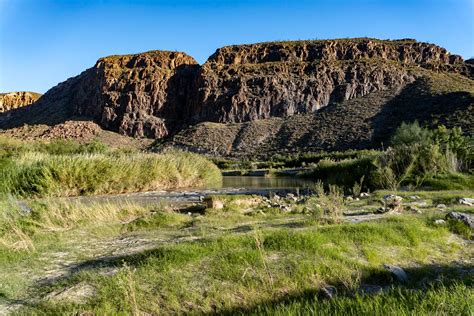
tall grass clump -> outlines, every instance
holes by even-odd
[[[113,151],[103,143],[97,140],[93,140],[86,143],[80,143],[74,140],[61,140],[39,141],[24,141],[17,139],[0,136],[0,158],[7,158],[18,157],[29,152],[35,152],[56,155],[88,154],[97,153],[104,153]]]
[[[176,151],[163,154],[156,154],[136,153],[128,155],[92,154],[52,155],[34,152],[27,153],[0,166],[0,192],[24,197],[35,196],[68,196],[133,192],[181,187],[199,186],[220,181],[221,175],[217,167],[205,158],[194,154]]]
[[[0,196],[0,252],[2,248],[15,251],[36,251],[34,237],[40,233],[52,233],[65,231],[81,226],[106,224],[110,225],[117,222],[129,222],[139,218],[145,218],[151,213],[148,209],[142,206],[128,203],[118,206],[111,203],[82,203],[79,201],[70,201],[58,199],[48,199],[36,200],[27,202],[18,200],[11,196]]]
[[[314,193],[306,202],[306,207],[308,212],[313,215],[314,218],[318,220],[322,219],[331,222],[339,222],[343,216],[344,204],[344,198],[343,191],[338,187],[334,185],[329,185],[328,189],[326,192],[322,183],[320,180],[314,187]]]

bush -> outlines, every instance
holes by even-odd
[[[436,176],[456,173],[470,167],[471,163],[472,149],[469,145],[472,140],[462,135],[462,131],[457,128],[450,130],[441,125],[437,130],[432,132],[419,126],[417,122],[410,124],[403,123],[396,131],[392,139],[392,147],[388,148],[376,161],[377,168],[374,174],[374,181],[378,187],[394,190],[398,189],[402,183],[419,186],[426,182],[427,180]]]
[[[392,146],[396,147],[401,146],[408,146],[419,145],[426,146],[431,144],[432,140],[432,136],[429,130],[421,127],[417,121],[413,123],[407,123],[403,122],[399,128],[396,131],[391,141]]]
[[[0,158],[5,158],[18,157],[26,153],[34,152],[43,153],[54,155],[90,154],[95,153],[105,153],[109,151],[109,148],[101,142],[97,140],[93,140],[90,142],[82,144],[74,140],[56,140],[36,142],[28,142],[4,137],[0,136]]]
[[[337,185],[346,190],[349,194],[355,183],[360,183],[360,191],[365,190],[374,188],[374,187],[371,175],[376,170],[375,162],[376,156],[374,155],[364,157],[351,159],[346,159],[339,161],[328,160],[330,159],[320,161],[310,172],[303,174],[304,177],[310,178],[315,180],[319,180],[327,184]],[[363,182],[359,181],[364,178]]]
[[[61,155],[82,154],[105,153],[107,150],[107,146],[99,141],[95,140],[85,144],[81,144],[75,141],[71,140],[54,140],[47,143],[37,145],[37,149],[39,152],[43,152],[54,155]]]

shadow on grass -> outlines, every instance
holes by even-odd
[[[405,283],[397,281],[389,272],[375,269],[367,270],[363,272],[364,277],[362,279],[357,290],[349,290],[342,284],[333,284],[332,286],[336,293],[333,297],[339,298],[354,299],[355,301],[367,299],[374,295],[385,294],[393,295],[400,298],[399,304],[408,304],[402,300],[403,295],[417,294],[424,295],[430,290],[435,290],[439,288],[445,288],[449,292],[454,289],[457,285],[462,284],[469,288],[474,287],[474,265],[461,265],[457,266],[447,265],[425,265],[418,267],[404,269],[409,277],[409,281]],[[221,310],[205,314],[208,315],[241,315],[272,314],[279,310],[283,310],[285,314],[297,311],[299,315],[303,308],[308,312],[306,309],[329,300],[330,298],[326,292],[321,289],[304,289],[295,293],[290,293],[270,300],[259,302],[253,305],[245,307],[238,307]],[[316,310],[311,312],[317,314]]]
[[[381,267],[361,270],[361,277],[356,288],[348,289],[343,283],[333,283],[329,284],[335,289],[338,298],[353,298],[358,294],[362,297],[379,293],[395,293],[399,290],[409,294],[411,290],[421,294],[429,289],[441,286],[448,288],[457,284],[462,284],[468,287],[474,286],[474,264],[462,264],[440,265],[432,264],[413,267],[402,267],[408,276],[408,282],[400,282],[393,274]],[[55,279],[49,279],[42,283],[38,283],[37,287],[38,293],[46,293],[60,286],[64,287],[78,281],[78,274],[84,272],[100,273],[102,269],[119,269],[125,266],[135,268],[152,263],[158,266],[171,264],[176,267],[184,266],[189,262],[207,255],[200,250],[176,249],[165,247],[160,247],[155,249],[147,250],[138,253],[125,255],[102,257],[86,261],[68,268],[67,274]],[[287,305],[296,306],[302,305],[311,306],[318,302],[325,302],[328,298],[327,293],[317,288],[305,288],[300,291],[282,295],[275,289],[275,299],[264,301],[257,301],[252,305],[244,307],[240,306],[216,310],[208,315],[221,314],[227,315],[246,314],[259,314],[262,310],[268,312]],[[193,242],[201,244],[205,248],[208,239]],[[34,308],[36,304],[24,304]]]

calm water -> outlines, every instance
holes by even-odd
[[[150,205],[167,201],[170,203],[199,203],[204,196],[219,194],[235,195],[236,194],[247,194],[268,195],[274,193],[285,194],[290,192],[300,194],[304,194],[306,188],[313,186],[315,182],[295,177],[275,177],[249,176],[224,176],[222,184],[215,186],[200,188],[185,188],[173,190],[144,192],[112,195],[96,196],[84,196],[67,199],[77,200],[86,203],[110,202],[115,203],[137,203],[146,205]]]
[[[305,188],[313,186],[314,182],[312,181],[295,177],[272,177],[250,176],[224,176],[223,179],[222,188]]]

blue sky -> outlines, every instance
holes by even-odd
[[[349,1],[345,0],[301,1],[280,0],[266,1],[235,0],[211,1],[158,1],[62,0],[0,0],[0,92],[26,90],[43,93],[58,83],[92,66],[99,57],[115,54],[134,53],[157,49],[184,51],[202,63],[219,47],[224,45],[277,40],[317,39],[349,37],[373,37],[385,39],[412,38],[437,44],[446,48],[451,52],[469,58],[474,56],[474,0],[395,0],[391,1],[373,0]]]

